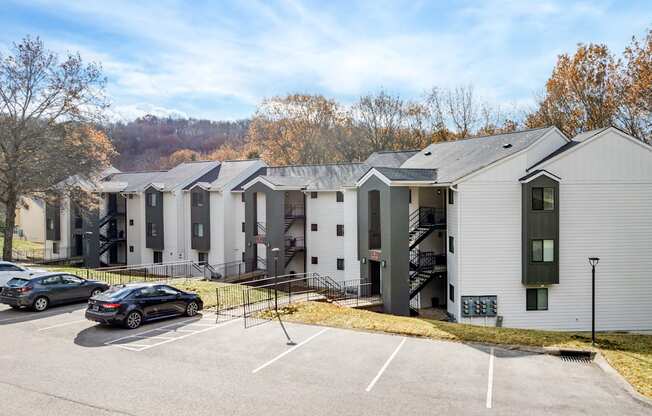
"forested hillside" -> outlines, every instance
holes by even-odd
[[[191,159],[195,155],[201,155],[209,153],[227,143],[237,146],[243,145],[249,124],[249,120],[229,121],[220,121],[168,118],[158,118],[154,116],[146,116],[130,122],[121,122],[109,124],[107,128],[109,136],[116,150],[119,154],[113,164],[122,171],[167,168],[175,161],[169,159],[174,153],[183,150],[182,154],[189,155],[186,159]]]

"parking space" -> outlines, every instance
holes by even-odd
[[[241,320],[219,321],[213,313],[146,324],[135,331],[98,325],[83,319],[83,305],[71,305],[36,316],[29,312],[0,310],[0,319],[9,319],[3,327],[3,345],[0,357],[0,403],[11,399],[9,394],[35,398],[23,414],[38,414],[52,409],[68,409],[70,414],[89,412],[96,414],[164,415],[193,414],[247,414],[253,412],[323,415],[338,413],[364,415],[447,412],[454,414],[545,414],[564,415],[587,414],[612,414],[645,415],[652,411],[633,399],[596,365],[562,361],[557,357],[494,348],[295,324],[286,325],[296,345],[286,345],[285,337],[277,321],[245,329]],[[11,413],[20,415],[23,407],[17,406]]]

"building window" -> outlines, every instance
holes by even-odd
[[[450,253],[454,253],[454,238],[453,236],[449,236],[448,241],[448,249]]]
[[[200,263],[204,263],[204,264],[208,263],[208,253],[204,252],[198,252],[198,262]]]
[[[535,210],[551,211],[554,210],[555,203],[554,200],[554,188],[539,188],[532,188],[532,209]]]
[[[195,192],[191,194],[192,196],[192,206],[195,207],[203,207],[204,202],[203,199],[204,194],[197,192]]]
[[[344,225],[340,224],[339,223],[336,227],[336,232],[337,236],[344,236]]]
[[[532,240],[531,244],[532,254],[532,262],[554,262],[554,240]]]
[[[134,247],[135,246],[131,245],[129,247],[129,252],[132,253],[134,252]]]
[[[129,226],[133,226],[134,225],[134,221],[133,219],[129,219]]]
[[[162,263],[163,261],[163,255],[162,251],[154,251],[153,254],[153,263],[158,264]]]
[[[204,237],[204,228],[202,223],[193,223],[193,236],[201,238]]]
[[[316,192],[310,192],[310,195],[311,199],[317,199],[318,195],[318,193]]]
[[[245,201],[245,194],[243,191],[241,194],[241,202],[244,203]]]
[[[412,202],[412,193],[411,189],[408,189],[408,197],[409,201],[408,201],[410,205]]]
[[[314,223],[312,224],[311,225],[311,231],[318,231],[318,225]]]
[[[59,243],[57,242],[53,242],[52,245],[52,253],[55,254],[59,254]]]
[[[316,265],[318,264],[318,257],[314,256],[312,256],[311,259],[311,264]]]
[[[155,193],[148,193],[147,196],[147,202],[149,207],[156,207],[157,205],[157,194]]]
[[[454,290],[455,290],[454,286],[451,284],[449,284],[449,300],[452,302],[454,302],[455,296]]]
[[[337,270],[344,270],[344,259],[342,258],[338,258],[337,261]]]
[[[343,192],[339,191],[337,191],[336,194],[336,202],[344,202],[344,197]]]
[[[453,190],[449,188],[448,191],[448,204],[454,205],[454,192]]]
[[[242,222],[241,225],[241,230],[244,234],[245,230],[245,222]]]
[[[245,254],[244,250],[241,254],[241,258],[242,262],[245,262]]]
[[[154,223],[147,223],[147,235],[152,237],[156,237],[158,236],[156,224]]]
[[[527,288],[526,291],[526,310],[530,311],[535,310],[548,310],[548,288]]]

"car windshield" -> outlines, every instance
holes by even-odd
[[[101,295],[106,298],[121,299],[123,298],[133,291],[133,288],[125,287],[111,287]]]
[[[25,279],[16,278],[12,278],[6,283],[7,287],[21,287],[27,285],[29,282],[29,280]]]

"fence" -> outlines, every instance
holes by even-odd
[[[327,276],[316,273],[305,273],[254,280],[237,284],[221,286],[216,289],[217,305],[217,312],[218,316],[225,319],[244,318],[245,328],[274,318],[265,312],[294,303],[316,300],[325,300],[352,307],[371,305],[381,302],[380,293],[374,293],[372,285],[369,281],[363,281],[359,279],[337,282]]]
[[[56,249],[42,247],[44,248],[20,249],[12,249],[12,257],[14,261],[29,262],[31,263],[42,264],[63,263],[82,258],[82,256],[76,253],[76,247],[57,247]]]
[[[87,279],[103,281],[111,285],[134,283],[153,282],[160,282],[164,283],[176,279],[187,279],[199,277],[203,277],[203,265],[192,261],[182,261],[178,262],[147,264],[117,267],[108,267],[96,269],[86,269],[82,274]]]
[[[225,263],[213,265],[207,264],[203,264],[203,275],[205,279],[214,280],[220,280],[232,278],[238,278],[246,273],[245,263],[241,261],[234,261]]]

